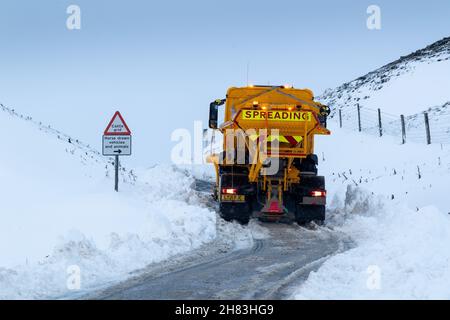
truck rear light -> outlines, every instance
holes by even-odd
[[[326,197],[326,191],[322,190],[314,190],[310,192],[310,196],[315,197]]]
[[[223,194],[235,194],[237,193],[237,189],[235,188],[223,188],[222,191]]]

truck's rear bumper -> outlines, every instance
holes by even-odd
[[[275,213],[256,211],[254,212],[253,213],[253,217],[258,219],[262,221],[271,222],[275,222],[290,223],[294,221],[295,221],[295,215],[293,212]]]

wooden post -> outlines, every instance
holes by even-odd
[[[426,132],[427,144],[431,144],[431,137],[429,121],[428,113],[426,111],[424,114],[425,124]]]
[[[362,131],[361,122],[360,107],[359,103],[358,105],[357,103],[358,120],[358,129],[360,133]]]
[[[401,117],[401,121],[402,137],[402,144],[405,144],[406,142],[406,131],[405,120],[404,115],[399,116]]]
[[[380,108],[379,107],[378,110],[378,117],[379,131],[379,135],[381,138],[383,134],[382,127],[381,112]]]
[[[340,128],[342,128],[342,111],[343,110],[339,109],[339,118]]]

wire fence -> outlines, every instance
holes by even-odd
[[[446,144],[450,144],[450,108],[435,109],[425,112],[409,116],[402,115],[398,116],[385,112],[380,109],[371,109],[357,105],[354,109],[349,107],[340,109],[331,115],[331,120],[338,123],[341,128],[347,128],[373,135],[381,136],[385,135],[397,137],[400,143],[405,143],[410,142],[432,144],[430,143]]]

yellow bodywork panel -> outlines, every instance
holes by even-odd
[[[292,153],[296,156],[304,157],[309,154],[313,153],[313,135],[318,134],[330,134],[329,130],[321,126],[317,118],[319,111],[321,105],[313,100],[313,94],[311,90],[307,89],[300,89],[277,87],[245,87],[241,88],[231,88],[227,91],[225,110],[225,122],[221,127],[223,134],[227,134],[226,129],[241,129],[245,131],[254,129],[255,133],[249,133],[249,137],[254,140],[258,135],[260,129],[267,129],[268,143],[274,138],[270,136],[271,130],[277,129],[279,134],[279,148],[280,154]],[[302,141],[301,146],[297,146],[293,145],[293,139]],[[224,150],[226,150],[226,136],[224,136]]]
[[[232,87],[227,91],[224,122],[218,129],[224,134],[223,150],[227,150],[227,142],[234,141],[236,146],[237,135],[235,130],[240,130],[245,137],[247,149],[251,143],[267,143],[267,157],[277,157],[290,160],[283,181],[284,189],[293,183],[299,183],[299,171],[291,166],[294,158],[304,158],[308,155],[314,153],[314,134],[327,135],[331,132],[321,125],[318,117],[322,105],[314,100],[313,92],[308,89],[300,89],[266,86],[258,86],[256,87]],[[260,177],[263,158],[261,156],[256,163],[249,164],[249,181],[256,182]],[[217,172],[219,165],[219,159],[218,155],[211,155],[207,161],[214,163]],[[228,137],[231,133],[235,137]],[[276,147],[273,146],[276,141]]]

